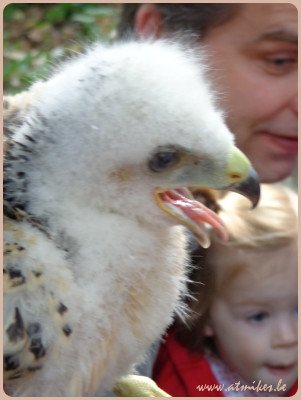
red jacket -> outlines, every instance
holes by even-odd
[[[158,386],[168,393],[173,397],[225,397],[220,384],[216,379],[207,360],[200,354],[191,352],[176,340],[173,332],[170,332],[166,338],[166,342],[162,344],[153,368],[153,379],[157,382]],[[286,396],[291,396],[296,393],[297,389],[297,382]]]

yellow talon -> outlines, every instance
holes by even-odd
[[[147,377],[138,375],[128,375],[121,378],[114,386],[113,390],[116,396],[121,397],[172,397],[164,391],[158,387],[156,383],[151,379]]]

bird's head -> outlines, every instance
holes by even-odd
[[[110,195],[107,202],[117,211],[128,215],[135,214],[142,220],[157,224],[166,221],[175,224],[182,224],[192,231],[204,248],[210,244],[207,228],[209,224],[223,238],[227,238],[227,233],[218,215],[203,204],[193,198],[192,191],[201,190],[205,193],[207,189],[228,190],[236,191],[249,198],[254,208],[258,202],[260,193],[257,175],[246,156],[235,146],[233,135],[225,125],[222,114],[216,109],[207,78],[200,66],[182,57],[185,53],[178,52],[177,48],[166,46],[160,42],[143,46],[135,51],[141,58],[129,57],[123,64],[123,76],[114,79],[115,83],[119,80],[118,102],[108,104],[114,123],[114,130],[106,147],[108,151],[105,162],[102,156],[102,162],[108,169],[107,194],[116,183],[116,191]],[[102,122],[109,121],[106,131],[112,130],[112,122],[103,117]],[[134,58],[136,63],[130,63]],[[130,73],[135,73],[135,78]]]

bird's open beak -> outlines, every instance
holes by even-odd
[[[184,186],[180,188],[170,189],[157,188],[154,192],[155,199],[159,207],[175,218],[181,223],[191,230],[203,248],[207,248],[210,244],[210,240],[208,226],[211,226],[223,240],[227,240],[228,235],[225,227],[222,221],[217,214],[203,204],[193,198],[190,190]],[[192,189],[197,190],[216,189],[233,191],[241,194],[250,199],[253,207],[256,207],[260,197],[260,190],[259,181],[256,173],[249,161],[243,153],[234,146],[227,161],[228,163],[222,181],[223,185],[218,184],[208,185],[193,185]]]

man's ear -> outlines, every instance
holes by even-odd
[[[160,37],[163,33],[163,29],[162,18],[160,12],[155,4],[142,4],[139,8],[136,14],[135,23],[135,32],[137,37],[147,38],[150,37],[156,38]]]

